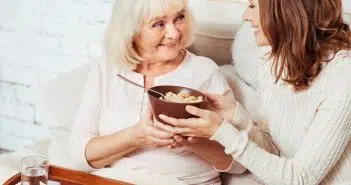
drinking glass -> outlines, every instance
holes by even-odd
[[[48,159],[44,157],[40,156],[30,156],[23,158],[21,162],[21,185],[47,185],[48,180],[49,164]]]

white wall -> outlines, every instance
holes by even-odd
[[[33,87],[54,77],[60,73],[67,71],[83,64],[96,57],[101,56],[101,50],[100,45],[105,27],[111,11],[113,0],[0,0],[0,148],[15,150],[20,148],[41,138],[49,136],[49,130],[36,120],[40,120],[36,115],[36,107],[34,103]]]

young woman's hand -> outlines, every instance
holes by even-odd
[[[149,108],[148,114],[143,118],[136,124],[133,127],[133,136],[135,140],[135,145],[138,147],[162,147],[174,144],[177,142],[173,139],[173,135],[172,133],[165,130],[160,129],[156,127],[153,121],[153,116]]]
[[[222,116],[222,118],[226,119],[227,120],[232,120],[236,106],[236,102],[233,95],[231,91],[227,91],[222,95],[216,94],[212,94],[206,93],[209,102],[210,102],[207,107],[207,109],[211,110],[217,113]]]
[[[209,110],[202,109],[192,106],[186,106],[186,111],[193,115],[197,116],[199,118],[179,119],[178,119],[170,117],[163,115],[159,115],[160,118],[172,126],[165,126],[163,129],[168,131],[176,135],[179,135],[193,137],[202,137],[207,138],[211,137],[220,126],[224,119],[217,113],[213,111]]]

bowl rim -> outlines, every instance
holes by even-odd
[[[188,103],[174,102],[162,100],[150,94],[149,92],[153,92],[148,90],[147,91],[148,95],[153,97],[157,99],[158,100],[169,103],[174,104],[178,104],[185,105],[183,104],[191,105],[198,104],[202,103],[207,102],[207,95],[206,95],[200,91],[198,90],[187,87],[182,86],[170,85],[159,85],[155,86],[149,88],[152,89],[156,87],[168,86],[169,87],[177,87],[189,89],[197,92],[201,93],[204,97],[203,101],[190,103]]]

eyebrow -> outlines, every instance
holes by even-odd
[[[150,22],[152,22],[166,18],[168,16],[161,16],[163,17],[158,16],[154,18],[149,21]],[[182,14],[183,12],[184,14],[186,10],[184,9],[180,10],[180,11],[176,13],[176,16]]]
[[[183,9],[176,13],[176,15],[178,15],[184,13],[185,13],[185,11],[187,10]]]

